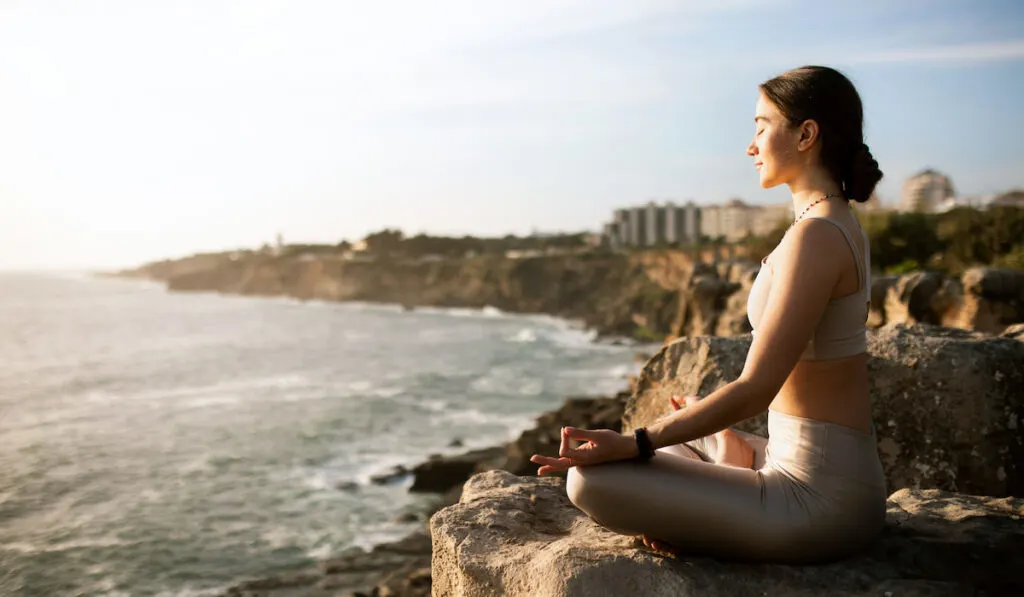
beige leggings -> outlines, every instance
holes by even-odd
[[[754,468],[750,469],[714,463],[717,451],[714,436],[663,448],[648,462],[625,461],[570,468],[566,485],[570,500],[595,521],[615,532],[631,535],[646,535],[669,543],[689,553],[755,561],[797,563],[828,561],[850,555],[868,546],[884,527],[887,490],[873,430],[870,434],[836,424],[768,411],[769,439],[735,431],[754,448]]]

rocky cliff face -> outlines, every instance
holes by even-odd
[[[172,291],[205,291],[264,296],[287,296],[308,300],[387,302],[413,306],[476,307],[492,306],[510,312],[546,313],[579,320],[602,334],[657,339],[691,336],[736,336],[751,331],[746,314],[747,295],[760,266],[759,262],[743,258],[705,262],[679,251],[653,251],[629,254],[602,254],[556,255],[519,259],[492,256],[444,260],[347,260],[336,256],[276,257],[254,253],[242,255],[202,255],[175,261],[159,262],[125,274],[163,280]],[[1024,322],[1024,272],[977,267],[954,279],[931,272],[917,272],[901,276],[880,276],[873,279],[871,327],[891,323],[928,323],[998,334],[1014,323]]]
[[[592,254],[587,256],[561,255],[519,259],[492,257],[436,261],[383,260],[359,261],[327,257],[309,259],[279,258],[258,255],[236,260],[183,260],[179,267],[163,262],[134,273],[165,281],[171,291],[204,291],[263,296],[289,296],[304,300],[392,302],[409,306],[474,307],[491,306],[509,312],[546,313],[578,320],[606,335],[663,337],[679,309],[679,285],[690,276],[691,262],[683,256],[646,254],[637,256]]]

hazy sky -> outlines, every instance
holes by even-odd
[[[786,201],[786,188],[762,191],[745,148],[752,136],[757,84],[787,68],[814,62],[839,67],[856,82],[866,103],[867,141],[886,174],[879,194],[893,202],[905,177],[929,165],[948,173],[962,194],[982,194],[1024,185],[1024,1],[859,0],[855,2],[710,0],[333,0],[308,1],[0,0],[0,268],[129,266],[157,258],[260,244],[282,231],[286,241],[337,242],[388,226],[416,232],[490,235],[599,228],[616,206],[670,198],[713,204],[734,196],[759,204]]]

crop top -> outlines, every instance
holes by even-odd
[[[840,229],[850,246],[854,256],[860,284],[856,292],[842,297],[831,299],[814,331],[812,338],[799,360],[820,360],[841,358],[866,352],[866,327],[870,298],[870,252],[867,237],[863,230],[865,251],[863,258],[847,229],[837,221],[831,218],[818,216],[805,218],[829,221]],[[772,268],[766,256],[750,290],[747,303],[747,314],[755,334],[769,295],[772,279]]]

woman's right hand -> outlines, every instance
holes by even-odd
[[[674,410],[679,410],[700,400],[700,397],[696,396],[670,396],[669,400]]]

